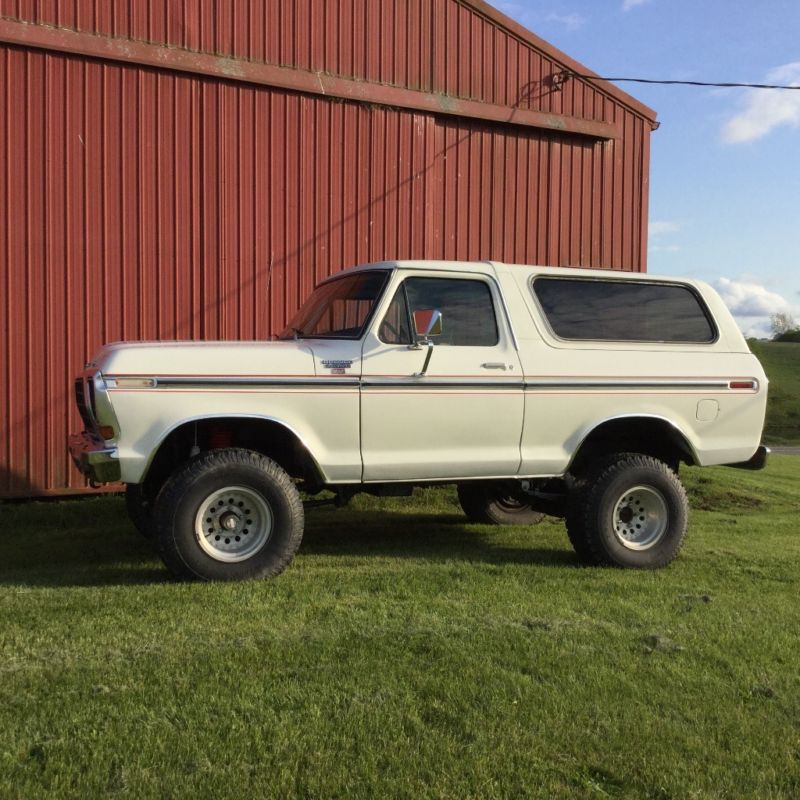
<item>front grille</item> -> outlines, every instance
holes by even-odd
[[[82,420],[88,431],[94,429],[94,422],[90,408],[87,402],[85,391],[85,383],[82,377],[75,380],[75,389],[76,403]]]

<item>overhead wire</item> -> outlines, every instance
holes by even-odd
[[[694,86],[720,88],[742,88],[776,90],[800,90],[800,85],[750,83],[738,82],[722,82],[687,80],[657,79],[626,77],[606,77],[572,72],[567,70],[555,76],[557,84],[563,84],[571,77],[594,81],[621,82],[629,82],[645,84]]]

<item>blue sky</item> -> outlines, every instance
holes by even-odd
[[[761,336],[768,332],[770,311],[789,311],[800,323],[800,93],[618,84],[657,111],[661,126],[652,139],[649,272],[697,277],[712,283],[731,307],[745,332]],[[800,2],[796,0],[767,0],[761,3],[734,0],[492,0],[498,8],[601,75],[696,80],[800,84]]]

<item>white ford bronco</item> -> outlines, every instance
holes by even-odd
[[[85,430],[69,439],[73,461],[93,483],[124,481],[129,512],[138,530],[154,538],[163,560],[177,578],[240,579],[278,575],[291,561],[304,533],[304,506],[300,491],[310,498],[326,489],[340,505],[359,491],[391,496],[409,495],[415,485],[456,484],[461,505],[469,520],[493,524],[535,524],[545,514],[565,518],[570,542],[583,562],[642,568],[664,567],[678,554],[687,529],[688,505],[678,474],[680,464],[763,468],[769,451],[760,444],[768,389],[765,374],[717,293],[701,282],[616,272],[514,266],[497,263],[389,262],[348,269],[320,284],[275,342],[122,342],[102,348],[76,382],[76,395]]]

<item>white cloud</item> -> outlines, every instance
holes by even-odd
[[[771,291],[762,285],[752,282],[737,281],[726,278],[719,278],[714,284],[715,288],[734,315],[744,317],[758,317],[789,310],[789,304],[782,295]]]
[[[681,229],[677,222],[661,220],[663,221],[654,221],[650,222],[648,227],[650,237],[656,237],[668,234],[676,233]]]
[[[734,316],[744,334],[749,337],[768,337],[771,333],[770,315],[781,312],[791,312],[790,305],[783,296],[768,289],[763,285],[751,281],[733,280],[726,278],[719,278],[712,284]]]
[[[654,253],[676,253],[681,251],[681,247],[678,245],[651,245],[648,249],[649,252]]]
[[[753,141],[764,137],[777,127],[787,125],[796,128],[800,127],[800,90],[764,90],[750,89],[746,94],[741,104],[741,110],[726,122],[722,130],[722,140],[730,145]],[[800,62],[793,62],[774,69],[767,76],[766,83],[800,86]]]
[[[545,18],[545,21],[555,22],[564,25],[568,31],[573,31],[577,30],[587,23],[587,18],[575,12],[564,14],[564,15],[553,13],[548,14]]]
[[[649,0],[624,0],[623,5],[623,11],[627,12],[634,8],[645,4],[651,1]]]

